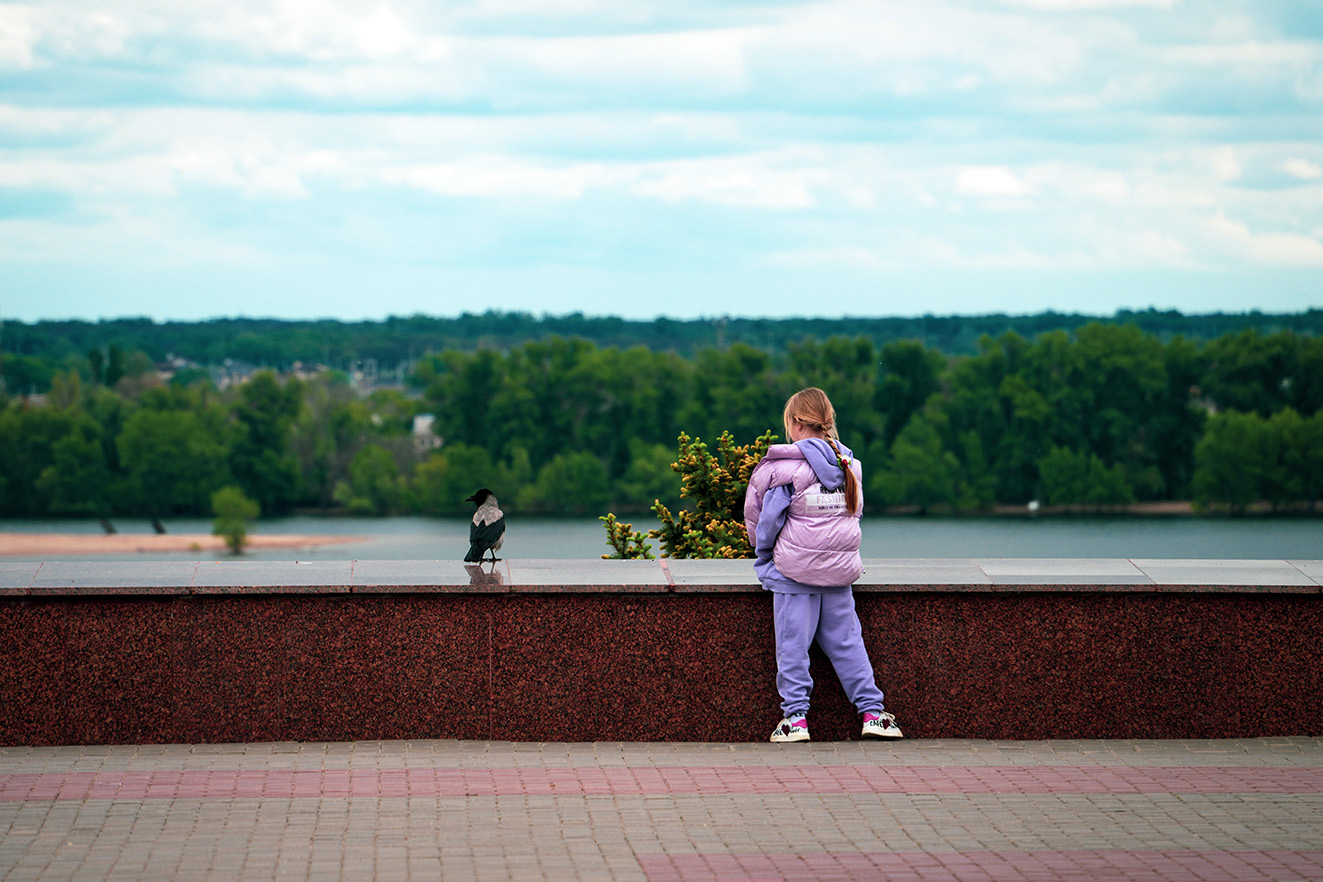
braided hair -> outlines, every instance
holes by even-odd
[[[783,415],[787,441],[790,437],[790,424],[798,422],[827,441],[844,473],[846,503],[848,511],[853,515],[859,512],[861,500],[859,482],[851,468],[851,460],[843,456],[839,447],[835,411],[826,393],[819,388],[809,387],[796,393],[787,401]]]

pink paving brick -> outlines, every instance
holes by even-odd
[[[1323,793],[1323,767],[1126,768],[1094,767],[881,767],[855,766],[775,768],[730,766],[673,768],[427,769],[342,770],[159,770],[148,772],[17,773],[0,776],[0,801],[32,801],[108,799],[360,798],[530,794],[545,795],[877,793],[1025,794],[1087,793],[1136,794]]]
[[[1155,879],[1179,882],[1311,882],[1323,878],[1323,851],[1204,851],[1182,850],[1155,852],[1116,850],[1074,850],[1070,851],[993,851],[949,853],[907,852],[825,854],[734,854],[644,855],[637,858],[649,882],[841,882],[885,880],[889,882],[1057,882],[1062,879],[1083,882],[1150,882]]]

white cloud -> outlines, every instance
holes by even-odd
[[[33,11],[30,6],[0,6],[0,69],[27,69],[33,66],[33,54],[37,33],[33,20]]]
[[[1205,270],[1211,267],[1209,262],[1196,255],[1184,230],[1179,233],[1164,229],[1131,228],[1115,217],[1087,219],[1078,224],[1073,238],[1089,256],[1078,261],[1077,266],[1094,270],[1122,269],[1133,270],[1177,269],[1190,270]]]
[[[411,166],[397,169],[383,169],[381,179],[388,183],[419,188],[446,196],[494,199],[519,199],[523,198],[565,200],[579,199],[589,187],[605,184],[610,180],[602,167],[594,164],[583,164],[557,168],[545,167],[507,157],[477,156],[450,163]]]
[[[1085,10],[1105,10],[1141,7],[1169,9],[1176,5],[1181,0],[1000,0],[1006,5],[1045,11],[1062,12]]]
[[[987,10],[981,4],[959,5],[950,2],[910,3],[899,0],[830,0],[826,2],[787,6],[778,21],[750,31],[748,42],[750,65],[761,77],[754,87],[775,88],[783,99],[876,104],[872,99],[883,95],[910,98],[969,94],[988,84],[1019,82],[1036,88],[1057,82],[1078,64],[1085,44],[1078,35],[1029,16]]]
[[[1293,70],[1305,70],[1319,61],[1319,48],[1316,43],[1297,41],[1263,42],[1256,39],[1239,42],[1174,46],[1161,49],[1161,57],[1168,62],[1200,68],[1239,68],[1260,73],[1278,66]]]
[[[1297,157],[1292,157],[1283,161],[1280,166],[1281,170],[1291,176],[1302,180],[1313,181],[1323,178],[1323,165],[1309,160]]]
[[[1220,213],[1207,220],[1207,228],[1215,241],[1256,263],[1289,266],[1312,266],[1323,267],[1323,242],[1312,236],[1294,233],[1272,232],[1253,232],[1246,223],[1233,220]]]
[[[459,42],[455,53],[462,64],[483,72],[486,86],[500,88],[501,104],[540,95],[539,101],[555,107],[564,103],[581,104],[586,94],[611,103],[614,95],[647,95],[650,102],[663,106],[681,99],[687,103],[735,93],[745,85],[744,37],[740,32],[721,30],[675,33],[652,33],[545,39],[517,38],[470,39]]]
[[[261,198],[301,198],[309,195],[302,177],[300,165],[313,166],[315,162],[301,162],[299,156],[274,156],[265,151],[258,152],[234,151],[227,145],[181,146],[162,158],[159,166],[173,170],[181,184],[197,184],[240,190],[245,196]]]
[[[771,168],[754,156],[728,159],[654,164],[642,170],[638,181],[630,188],[633,193],[670,202],[697,201],[739,207],[778,209],[803,209],[813,207],[817,201],[811,189],[819,176],[815,170],[796,169],[786,170]]]
[[[332,0],[277,0],[271,3],[223,7],[212,13],[201,10],[193,10],[203,21],[194,23],[213,39],[252,47],[279,55],[317,62],[387,59],[400,56],[415,48],[416,40],[408,24],[403,21],[384,3],[369,4],[339,3]]]
[[[1123,206],[1132,198],[1133,190],[1124,174],[1110,170],[1067,166],[1057,170],[1055,186],[1063,197],[1102,202],[1114,206]]]
[[[1027,196],[1034,192],[1032,188],[1007,168],[996,166],[971,166],[960,169],[956,175],[955,188],[957,192],[966,195],[985,197],[1016,197]]]

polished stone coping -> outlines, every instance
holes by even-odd
[[[631,593],[680,594],[743,593],[761,591],[749,560],[504,560],[483,565],[424,560],[258,561],[231,559],[215,561],[98,561],[0,562],[0,599],[44,596],[338,594],[436,593],[443,594]],[[866,559],[864,576],[854,585],[857,592],[1124,592],[1323,594],[1323,560],[933,558],[929,559]]]

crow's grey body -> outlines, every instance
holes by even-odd
[[[502,547],[505,529],[504,517],[496,498],[489,489],[483,488],[467,499],[477,505],[477,509],[472,519],[470,530],[470,547],[463,561],[476,562],[483,560],[486,553],[490,550],[492,563],[498,560],[494,553]]]

